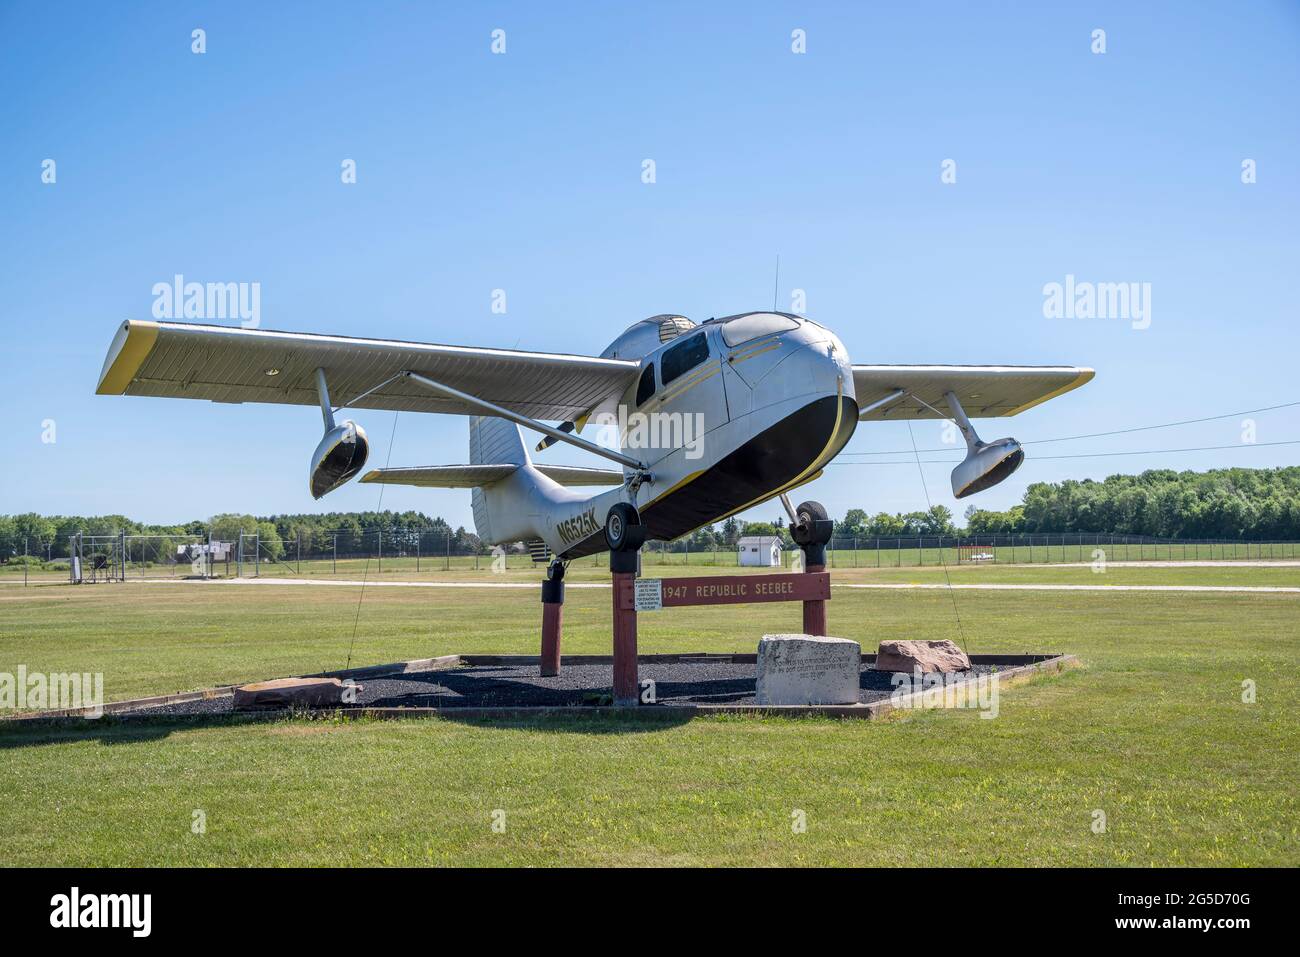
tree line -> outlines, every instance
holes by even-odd
[[[267,516],[227,513],[176,524],[145,524],[121,515],[83,516],[45,516],[33,513],[0,516],[0,560],[10,561],[25,554],[48,560],[68,557],[71,536],[79,532],[86,536],[99,535],[156,536],[158,541],[151,544],[147,554],[158,556],[174,554],[174,548],[199,539],[237,543],[241,533],[257,536],[264,556],[279,558],[295,554],[300,546],[304,555],[320,554],[337,547],[341,554],[375,549],[380,535],[396,547],[414,543],[416,535],[427,548],[433,542],[458,554],[472,554],[484,548],[477,536],[462,527],[454,529],[441,517],[429,517],[420,511],[381,511],[286,514]]]
[[[1265,469],[1231,468],[1199,472],[1162,469],[1145,471],[1136,475],[1114,475],[1102,480],[1068,480],[1058,483],[1035,483],[1027,488],[1022,503],[1004,512],[971,508],[966,514],[967,530],[972,534],[997,533],[1073,532],[1118,534],[1179,539],[1221,539],[1259,541],[1300,540],[1300,466]]]
[[[1019,504],[1003,512],[970,507],[965,512],[965,534],[1071,533],[1078,532],[1184,539],[1300,540],[1300,466],[1269,469],[1232,468],[1202,472],[1151,469],[1136,475],[1114,475],[1104,479],[1030,484]],[[271,515],[223,514],[173,525],[142,524],[122,515],[82,516],[0,515],[0,560],[11,561],[26,553],[46,560],[67,557],[69,538],[78,531],[86,535],[152,535],[168,539],[167,546],[198,538],[237,542],[240,532],[258,535],[271,557],[281,557],[302,544],[304,556],[337,547],[342,554],[373,549],[381,533],[388,548],[409,548],[416,535],[422,548],[442,547],[459,556],[487,551],[475,534],[419,511],[382,511]],[[868,514],[864,509],[851,509],[835,525],[835,536],[840,539],[962,535],[948,507],[937,505],[925,511]],[[666,546],[670,550],[706,551],[734,547],[741,535],[776,535],[789,547],[792,543],[783,513],[766,522],[741,522],[735,517],[701,528]]]

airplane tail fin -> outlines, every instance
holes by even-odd
[[[522,465],[531,463],[518,426],[503,418],[470,416],[470,464],[489,464],[504,463]]]
[[[471,464],[504,464],[525,465],[532,464],[518,426],[514,423],[502,418],[473,416],[469,421],[469,452]],[[472,492],[472,508],[477,535],[485,542],[494,543],[500,541],[494,532],[490,490],[488,486],[475,487]]]
[[[624,499],[624,477],[621,471],[579,466],[533,465],[517,424],[497,417],[469,417],[469,464],[462,464],[375,469],[364,475],[360,481],[434,488],[471,488],[474,523],[478,536],[487,546],[523,541],[535,561],[547,561],[552,555],[552,549],[561,550],[572,544],[578,531],[593,534],[604,521],[609,506]],[[595,496],[570,490],[574,487],[609,486],[611,490]],[[567,537],[555,530],[561,525],[568,533]]]
[[[610,470],[562,466],[534,466],[516,424],[497,417],[470,417],[470,469],[475,471],[472,504],[476,532],[485,544],[496,545],[523,540],[534,562],[543,562],[571,548],[581,540],[600,533],[610,506],[624,498],[625,492],[622,473]],[[598,496],[574,491],[566,486],[613,486]]]

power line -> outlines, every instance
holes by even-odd
[[[371,555],[367,554],[361,584],[358,595],[358,600],[354,622],[354,626],[350,642],[345,666],[345,670],[350,669],[354,646],[357,634],[368,574]],[[379,538],[380,555],[382,561],[382,505],[385,483],[380,483],[378,502],[376,513],[378,523],[376,527]],[[385,470],[390,465],[397,424],[400,412],[395,410],[390,436],[390,440],[387,454],[385,461]]]
[[[962,649],[969,656],[955,590],[953,589],[942,546],[939,550],[939,556],[945,579],[947,590],[950,596]],[[916,448],[914,435],[910,421],[908,421],[908,430],[915,454],[915,459],[927,505],[927,513],[933,513],[933,506],[931,502],[919,452]]]
[[[1143,455],[1168,454],[1222,450],[1235,450],[1300,444],[1300,440],[1281,441],[1262,443],[1241,443],[1228,445],[1174,449],[1158,449],[1127,451],[1072,454],[1049,456],[1034,456],[1033,461]],[[828,464],[835,465],[854,465],[863,466],[886,465],[910,465],[914,463],[906,461],[868,462],[860,461],[837,461]],[[938,464],[951,465],[961,460],[955,459],[943,459],[941,460],[922,460],[921,464]],[[926,450],[930,451],[947,451],[945,450]]]
[[[1300,400],[1256,409],[1147,426],[1037,440],[1024,440],[1021,445],[1042,444],[1069,441],[1086,438],[1104,437],[1208,422],[1300,406]],[[913,449],[871,452],[845,452],[840,455],[867,456],[902,454],[911,454]],[[948,448],[918,450],[926,453],[952,451]]]

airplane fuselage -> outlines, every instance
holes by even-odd
[[[617,403],[593,416],[593,424],[616,431],[620,450],[647,463],[652,478],[634,491],[624,486],[593,497],[581,497],[558,486],[537,488],[548,500],[545,541],[555,554],[567,559],[604,551],[604,517],[615,502],[628,501],[637,506],[650,538],[669,540],[737,513],[814,479],[852,437],[858,414],[849,355],[836,335],[809,320],[780,314],[754,314],[705,324],[670,341],[643,357],[640,376]]]

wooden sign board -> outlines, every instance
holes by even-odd
[[[830,575],[827,571],[786,574],[764,574],[653,579],[627,579],[614,582],[618,590],[618,609],[626,611],[647,611],[670,607],[784,601],[810,601],[831,599]]]
[[[634,609],[639,612],[661,610],[663,605],[662,579],[638,579],[634,581],[633,593],[634,599]]]

